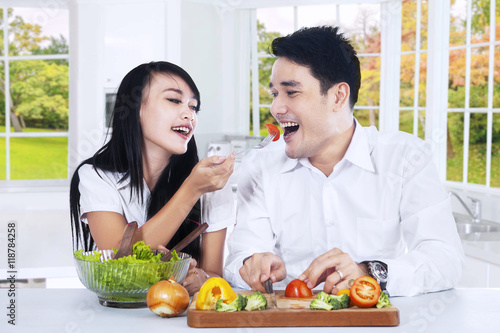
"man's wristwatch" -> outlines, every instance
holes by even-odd
[[[379,261],[364,261],[366,262],[362,262],[367,265],[368,271],[371,277],[373,277],[379,284],[381,288],[381,291],[387,293],[386,289],[388,278],[388,270],[386,264],[383,263]]]

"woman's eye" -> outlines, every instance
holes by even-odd
[[[271,98],[276,98],[278,94],[273,92],[272,92],[269,94],[273,97]]]
[[[190,106],[191,110],[196,111],[194,112],[198,112],[199,111],[197,106]]]
[[[288,90],[287,95],[289,95],[289,96],[294,94],[298,92],[296,91],[289,91]]]
[[[182,103],[180,100],[172,98],[167,98],[167,100],[176,104],[178,104]]]

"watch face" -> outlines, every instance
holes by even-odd
[[[380,280],[382,281],[386,281],[388,276],[388,275],[387,271],[383,265],[377,262],[373,262],[375,263],[372,263],[372,271],[375,276]]]

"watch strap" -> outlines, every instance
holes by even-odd
[[[387,283],[387,279],[382,280],[373,272],[373,268],[372,267],[373,263],[377,263],[381,265],[386,271],[388,275],[388,265],[383,262],[375,260],[371,260],[369,261],[364,261],[361,263],[366,265],[370,276],[374,278],[380,286],[382,291],[387,294],[388,294],[387,289],[386,291]]]

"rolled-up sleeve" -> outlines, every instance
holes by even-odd
[[[379,258],[389,266],[389,278],[387,289],[392,296],[411,296],[423,293],[448,289],[454,287],[460,279],[464,263],[464,253],[451,210],[449,197],[438,177],[437,170],[432,162],[430,151],[427,147],[421,157],[421,162],[417,159],[406,159],[414,162],[405,168],[406,172],[403,178],[402,195],[400,208],[402,233],[407,246],[407,252],[399,257],[390,259]]]
[[[251,165],[249,162],[248,166],[243,163],[238,171],[238,191],[237,222],[228,241],[229,255],[226,260],[224,272],[224,277],[233,287],[246,289],[250,289],[247,283],[243,281],[239,273],[243,259],[255,253],[273,252],[275,241],[269,218],[269,213],[265,205],[266,201],[263,186],[263,181],[260,170],[260,164],[255,159]],[[250,155],[245,158],[251,158]]]
[[[235,224],[235,201],[231,186],[228,181],[225,187],[217,191],[206,193],[202,196],[203,214],[203,222],[207,222],[209,226],[205,232],[212,232],[224,229]]]

